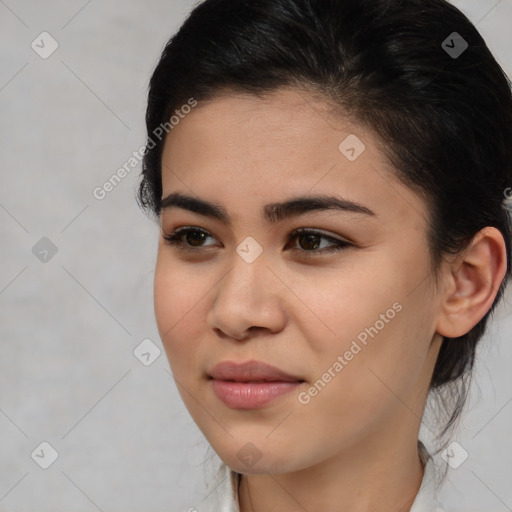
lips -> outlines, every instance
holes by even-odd
[[[287,395],[301,387],[305,381],[299,377],[288,373],[274,366],[258,361],[251,361],[240,363],[232,361],[225,361],[218,364],[211,370],[209,375],[212,390],[216,397],[231,409],[258,409],[266,406],[278,398]]]
[[[232,361],[225,361],[218,364],[211,370],[209,376],[214,379],[223,381],[246,382],[305,382],[302,378],[288,373],[276,367],[263,362],[251,360],[246,362],[240,363]]]

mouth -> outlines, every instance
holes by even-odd
[[[214,393],[224,404],[233,409],[254,409],[263,407],[279,397],[287,394],[296,389],[306,381],[302,378],[286,372],[274,366],[258,361],[250,361],[242,363],[238,363],[231,361],[225,361],[215,366],[210,372],[209,377]]]

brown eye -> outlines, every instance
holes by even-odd
[[[298,252],[300,256],[304,258],[321,256],[330,253],[343,250],[355,244],[329,236],[321,232],[305,228],[301,228],[294,231],[290,236],[290,240],[297,240],[296,247],[291,247],[292,250]],[[209,247],[216,245],[215,243],[205,244],[204,242],[209,238],[216,239],[206,231],[202,229],[193,227],[182,227],[167,235],[162,235],[166,242],[182,251],[187,251],[197,253],[208,250]],[[325,241],[328,242],[323,248],[322,245]]]
[[[189,245],[196,247],[201,245],[208,236],[205,232],[197,230],[190,230],[184,234],[185,239]]]
[[[213,238],[207,231],[197,228],[184,227],[176,230],[172,233],[168,235],[162,235],[168,244],[175,246],[182,250],[187,251],[185,250],[196,251],[210,246],[214,244],[208,244],[204,245],[204,242],[209,238]]]
[[[301,241],[303,242],[298,244],[305,250],[317,250],[320,245],[320,241],[319,241],[322,237],[318,235],[308,234],[302,234],[297,236],[297,240]]]
[[[296,247],[292,247],[292,250],[298,251],[301,257],[320,256],[330,253],[342,250],[355,245],[350,242],[332,237],[317,231],[305,228],[301,228],[296,230],[290,235],[290,239],[297,241]],[[321,246],[324,241],[330,242],[330,244],[326,244],[323,248]]]

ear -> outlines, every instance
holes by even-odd
[[[474,236],[472,241],[462,254],[458,255],[450,266],[447,291],[442,303],[442,311],[436,327],[438,333],[447,337],[458,337],[467,333],[479,322],[492,306],[500,285],[505,275],[507,266],[506,255],[506,244],[500,231],[493,227],[485,227]]]

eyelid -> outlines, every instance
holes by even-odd
[[[301,227],[293,230],[289,236],[291,237],[296,236],[302,234],[309,234],[316,235],[323,238],[330,240],[334,242],[338,242],[343,243],[355,245],[350,239],[338,236],[339,235],[331,234],[330,233],[320,229],[314,228]]]

